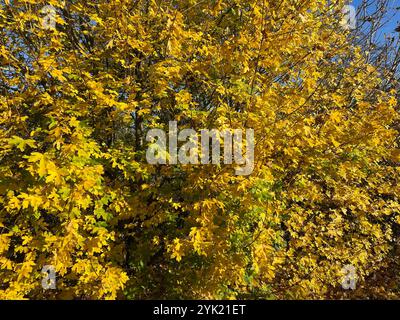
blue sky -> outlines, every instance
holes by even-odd
[[[392,16],[394,13],[395,15],[382,30],[381,34],[377,36],[382,37],[386,34],[395,34],[394,29],[398,26],[400,25],[400,8],[399,10],[395,10],[396,7],[400,7],[400,1],[398,0],[391,0],[389,1],[389,5],[392,9],[388,14],[388,16]],[[355,7],[357,8],[357,7],[361,2],[362,4],[362,0],[353,0],[352,2]]]

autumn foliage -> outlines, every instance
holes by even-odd
[[[341,27],[343,1],[313,0],[172,0],[70,0],[0,0],[0,299],[39,299],[262,298],[323,298],[360,296],[399,297],[399,284],[386,274],[397,255],[400,217],[399,192],[399,122],[398,103],[393,90],[381,90],[382,77],[373,65],[368,64],[363,51],[348,41],[348,31]],[[149,165],[146,160],[146,132],[152,128],[168,128],[169,121],[178,121],[179,127],[196,129],[253,128],[255,132],[255,167],[251,176],[236,176],[233,165]],[[357,288],[353,293],[342,289],[342,267],[353,264],[357,271]],[[57,275],[57,290],[43,290],[41,269],[44,265],[54,265]],[[42,7],[52,5],[57,12],[55,28],[44,28]],[[378,274],[381,282],[370,282]]]

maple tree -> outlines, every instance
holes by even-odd
[[[382,90],[382,74],[368,62],[362,50],[347,39],[349,31],[341,27],[343,1],[311,0],[216,0],[204,1],[182,0],[90,0],[82,1],[0,0],[0,299],[229,298],[326,298],[348,294],[341,287],[343,265],[353,265],[357,271],[358,290],[368,295],[365,285],[369,277],[386,268],[396,242],[399,222],[399,193],[398,104],[394,90]],[[152,165],[147,163],[145,134],[149,129],[160,128],[167,130],[169,121],[178,121],[180,128],[255,129],[255,166],[251,176],[236,176],[233,165]],[[43,290],[41,269],[44,265],[53,265],[57,274],[57,290]],[[43,8],[50,4],[56,11],[54,28],[43,27]],[[396,289],[385,291],[385,284],[378,284],[375,289],[388,296],[396,296]]]

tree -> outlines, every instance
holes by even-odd
[[[257,0],[175,1],[133,0],[14,1],[1,1],[0,22],[1,37],[0,108],[0,260],[1,298],[78,298],[82,299],[127,298],[323,298],[347,294],[341,287],[345,265],[355,266],[359,288],[372,273],[384,267],[393,244],[392,235],[399,222],[399,167],[398,130],[392,125],[399,119],[395,91],[383,88],[379,71],[370,64],[360,48],[348,40],[349,32],[341,27],[343,1]],[[176,120],[180,129],[255,129],[255,168],[251,176],[236,176],[233,165],[152,165],[146,162],[146,131],[156,128],[167,129],[169,122]],[[57,274],[57,290],[42,291],[40,271],[44,265],[53,265]]]

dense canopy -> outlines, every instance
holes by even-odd
[[[399,212],[399,114],[395,90],[382,90],[382,76],[367,60],[363,51],[348,40],[349,31],[342,24],[344,1],[312,0],[112,0],[48,0],[0,0],[0,299],[52,299],[249,298],[327,298],[353,295],[399,297],[398,284],[385,274],[398,254]],[[235,175],[235,165],[152,165],[146,161],[146,131],[156,128],[168,130],[169,121],[177,121],[180,129],[255,129],[255,161],[253,174],[246,176]],[[46,265],[54,266],[57,277],[57,289],[43,290],[41,269]],[[342,289],[343,267],[353,265],[357,274],[357,288],[351,291]],[[371,282],[372,277],[378,277],[383,281]]]

